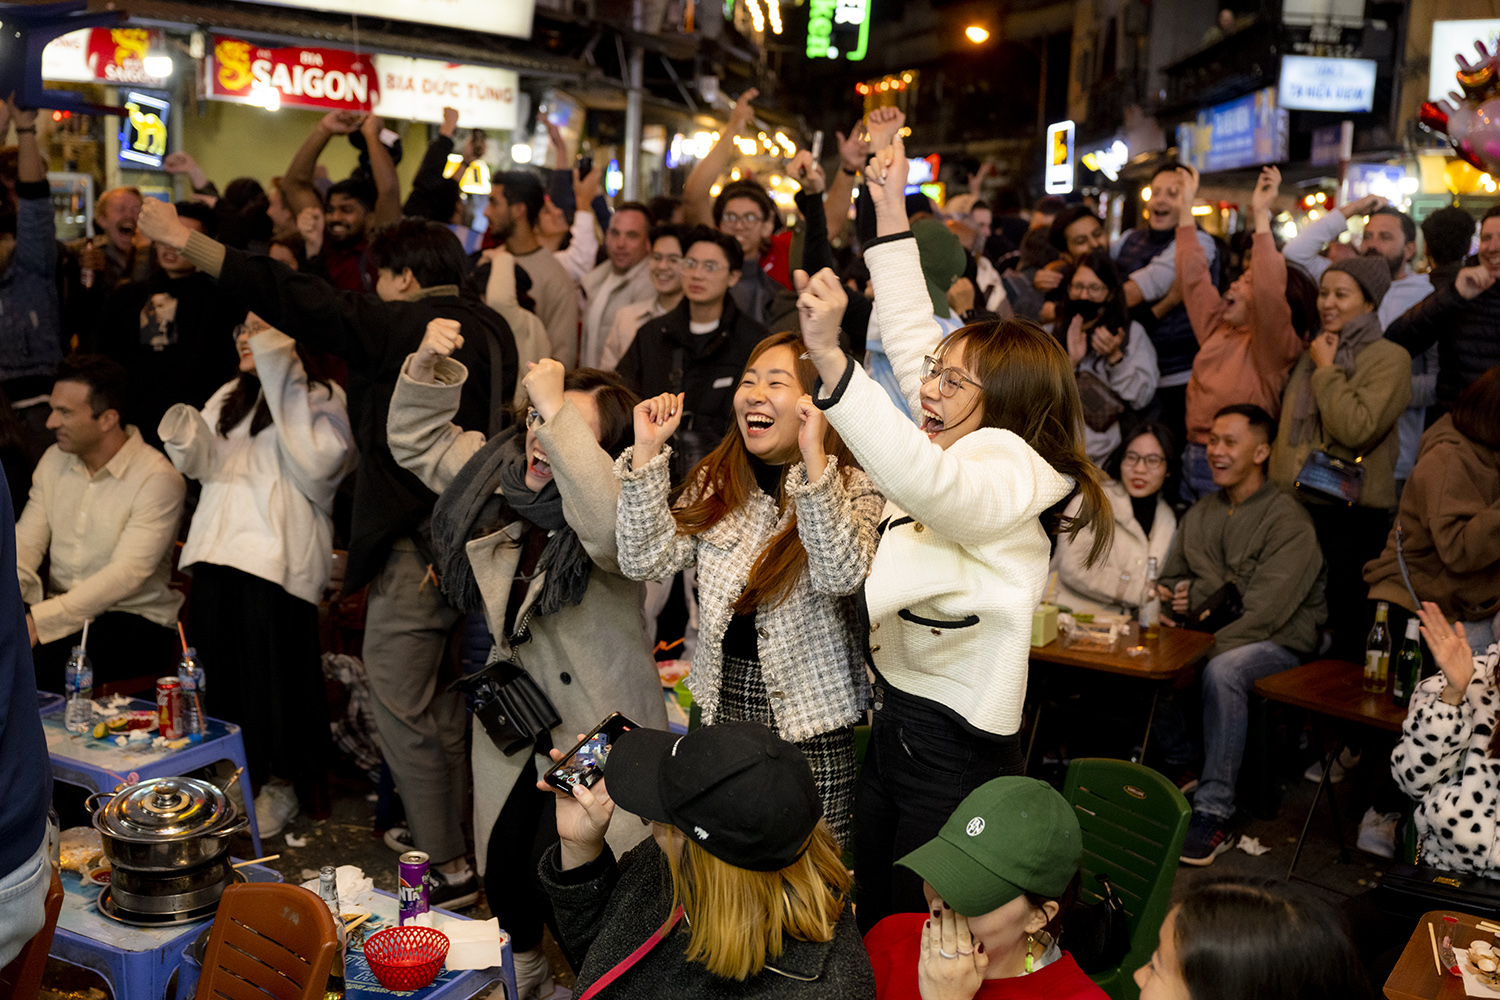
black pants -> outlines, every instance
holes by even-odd
[[[1313,520],[1318,540],[1327,564],[1326,596],[1328,607],[1327,625],[1333,633],[1333,644],[1328,655],[1334,658],[1360,663],[1364,662],[1364,644],[1369,626],[1367,612],[1369,587],[1364,583],[1362,574],[1365,563],[1379,556],[1384,549],[1391,522],[1391,513],[1384,509],[1338,506],[1330,504],[1308,503],[1307,509]]]
[[[1022,774],[1024,762],[1018,734],[986,740],[973,734],[939,705],[881,685],[877,697],[882,706],[875,712],[870,742],[856,788],[854,844],[858,923],[863,934],[890,913],[925,911],[922,879],[909,869],[895,867],[896,860],[933,838],[965,796],[995,777]]]
[[[332,754],[326,691],[322,670],[316,605],[291,595],[275,583],[227,566],[202,563],[193,566],[192,607],[186,634],[202,657],[206,679],[205,700],[209,715],[241,725],[251,780],[258,787],[272,775],[293,783],[304,806],[311,807],[326,781]]]
[[[544,925],[552,927],[554,939],[561,945],[562,941],[549,897],[539,884],[538,867],[542,855],[559,840],[556,823],[554,795],[535,788],[538,777],[535,754],[530,756],[493,826],[488,843],[484,880],[488,905],[501,926],[511,934],[513,951],[520,952],[538,947],[542,943]]]
[[[88,653],[93,666],[95,688],[107,683],[149,676],[175,676],[180,651],[175,630],[161,626],[133,613],[110,611],[93,620],[89,627]],[[63,692],[65,665],[72,648],[82,640],[81,632],[36,647],[33,653],[38,689],[46,691]]]

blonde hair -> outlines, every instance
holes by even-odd
[[[750,871],[720,860],[672,827],[669,832],[675,849],[666,852],[674,890],[673,906],[681,905],[691,928],[686,960],[701,963],[714,976],[742,981],[756,975],[783,952],[785,935],[814,943],[832,940],[851,887],[850,875],[843,863],[841,851],[825,820],[819,821],[802,856],[794,864],[775,872]]]

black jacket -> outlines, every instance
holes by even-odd
[[[1386,338],[1400,344],[1415,359],[1436,343],[1438,347],[1437,405],[1444,411],[1450,410],[1463,390],[1488,370],[1500,363],[1500,285],[1494,285],[1471,300],[1464,299],[1451,282],[1413,306],[1390,324],[1385,333]]]
[[[418,348],[430,319],[447,318],[460,322],[465,344],[453,356],[470,370],[454,420],[461,428],[492,434],[509,422],[508,402],[514,397],[518,362],[514,339],[505,320],[478,300],[458,294],[457,288],[435,289],[417,300],[386,302],[371,294],[338,291],[319,279],[300,274],[269,258],[248,255],[228,248],[218,283],[266,321],[311,348],[341,357],[349,366],[348,397],[351,421],[360,454],[355,481],[346,593],[356,592],[380,570],[395,539],[421,531],[437,496],[394,461],[387,444],[386,427],[390,399],[406,357]],[[492,354],[501,366],[498,377],[491,378]],[[500,401],[491,411],[492,386]]]
[[[710,334],[694,335],[689,328],[689,303],[684,299],[675,310],[645,323],[617,367],[618,374],[636,392],[645,398],[667,392],[684,392],[684,412],[693,416],[691,422],[685,416],[682,428],[711,434],[716,440],[733,427],[733,399],[740,377],[755,346],[767,335],[766,327],[740,311],[730,296],[725,297],[719,328]],[[674,379],[674,371],[681,367],[680,379]]]
[[[574,995],[579,995],[648,939],[666,920],[672,909],[672,886],[666,858],[654,840],[647,838],[617,862],[609,847],[593,862],[568,871],[560,871],[556,844],[542,858],[539,870],[541,884],[551,899],[564,942],[578,969]],[[783,951],[758,975],[743,982],[713,976],[703,965],[685,959],[690,930],[683,919],[671,933],[602,993],[620,1000],[653,1000],[670,997],[800,1000],[863,1000],[876,997],[874,977],[851,910],[846,907],[831,942],[817,943],[785,938]]]

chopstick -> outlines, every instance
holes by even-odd
[[[268,856],[236,863],[230,867],[237,869],[247,866],[263,862],[280,859],[281,855],[279,853]]]
[[[1441,980],[1443,971],[1435,935],[1435,930],[1433,924],[1429,922],[1428,927],[1436,973]]]
[[[346,932],[351,931],[366,921],[369,920],[372,914],[368,912],[359,916],[345,926]]]
[[[1500,933],[1500,924],[1488,921],[1481,921],[1475,926],[1479,929],[1494,933]]]

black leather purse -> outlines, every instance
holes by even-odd
[[[1090,974],[1098,974],[1119,965],[1130,950],[1131,940],[1128,916],[1107,875],[1096,875],[1101,898],[1097,904],[1075,902],[1066,917],[1063,934],[1067,949],[1082,970]]]
[[[1500,920],[1500,879],[1472,874],[1447,871],[1424,865],[1410,864],[1395,864],[1387,871],[1376,891],[1376,899],[1382,909],[1392,913],[1408,914],[1414,919],[1427,912],[1442,909],[1454,910]]]
[[[454,687],[464,694],[467,707],[480,721],[493,742],[509,756],[535,747],[542,736],[561,724],[560,716],[546,695],[516,659],[493,663],[481,671],[465,676],[454,683]]]

